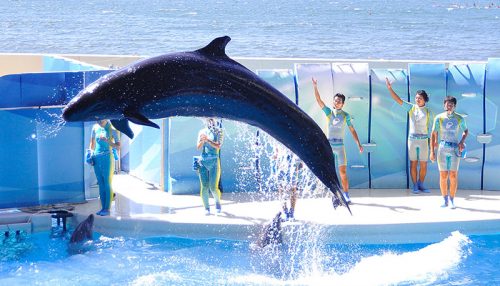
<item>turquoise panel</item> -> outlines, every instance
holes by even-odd
[[[168,155],[170,163],[170,167],[171,189],[173,194],[198,194],[200,190],[200,186],[198,173],[192,170],[193,156],[200,156],[200,151],[196,149],[198,132],[204,128],[204,119],[191,117],[172,117],[170,126],[169,151]],[[224,138],[224,142],[220,151],[221,157],[221,183],[224,191],[228,192],[243,191],[250,191],[246,189],[239,188],[238,177],[246,172],[246,168],[240,168],[240,163],[249,153],[249,144],[243,143],[239,140],[238,134],[249,128],[246,124],[225,120],[223,120]]]
[[[327,106],[332,107],[333,103],[333,95],[339,92],[344,94],[346,98],[344,109],[350,113],[361,143],[366,143],[368,139],[369,94],[368,70],[368,64],[295,64],[295,73],[297,77],[298,91],[298,102],[300,107],[313,118],[327,135],[328,123],[323,111],[319,107],[315,99],[311,79],[313,77],[318,80],[318,87],[322,100]],[[345,141],[348,164],[348,174],[351,188],[367,188],[369,185],[368,153],[360,154],[349,131],[346,131]]]
[[[198,176],[196,172],[192,170],[192,157],[200,154],[196,149],[197,138],[198,132],[204,127],[202,119],[187,117],[170,117],[170,132],[168,156],[170,163],[170,168],[171,188],[172,194],[195,194],[199,193],[200,188]],[[225,154],[225,146],[222,147],[224,148],[221,152]],[[223,172],[226,170],[223,167]]]
[[[288,98],[296,104],[295,76],[292,70],[286,69],[261,69],[256,71],[259,76],[281,92]]]
[[[332,67],[334,88],[333,89],[333,94],[339,93],[343,93],[346,98],[345,104],[343,109],[351,115],[352,122],[362,145],[368,142],[370,107],[370,91],[368,71],[368,64],[363,63],[341,64],[332,63]],[[344,143],[346,148],[348,175],[351,188],[369,188],[369,173],[368,152],[359,153],[359,150],[350,132],[346,128],[346,133]]]
[[[485,152],[483,178],[483,188],[487,190],[500,190],[500,182],[499,178],[500,170],[500,127],[498,124],[500,120],[498,109],[500,105],[500,58],[492,58],[488,60],[485,84],[485,105],[486,133],[492,134],[492,141],[486,145]]]
[[[483,133],[484,121],[483,104],[484,98],[483,94],[484,88],[485,64],[461,64],[459,65],[450,65],[448,69],[447,90],[447,94],[457,98],[457,105],[456,112],[462,114],[465,118],[469,132],[468,138],[466,139],[467,151],[467,158],[461,161],[459,169],[459,188],[464,189],[481,189],[482,179],[483,145],[476,140],[477,135]]]
[[[79,62],[52,56],[43,56],[43,70],[48,72],[53,71],[76,71],[91,70],[95,70],[95,67],[90,65],[83,64]]]
[[[323,101],[326,105],[331,107],[333,103],[333,85],[331,64],[295,64],[295,74],[297,79],[298,93],[298,104],[300,108],[313,118],[316,123],[320,126],[326,135],[328,131],[328,122],[323,112],[316,102],[311,78],[314,77],[318,82],[318,89]]]
[[[85,190],[85,195],[86,199],[94,198],[98,198],[99,194],[97,186],[97,180],[94,172],[93,167],[87,164],[83,164],[83,178]],[[90,145],[91,132],[93,125],[97,122],[83,122],[82,127],[79,127],[83,129],[83,145],[84,149],[80,152],[83,157],[83,153]],[[72,126],[74,125],[69,125]]]
[[[444,112],[443,101],[446,95],[446,69],[445,64],[408,64],[409,78],[409,97],[411,102],[414,102],[414,97],[417,90],[425,90],[429,97],[429,102],[426,104],[431,110],[434,115]],[[428,166],[426,180],[426,187],[439,190],[439,173],[437,163],[429,161]]]
[[[297,83],[298,99],[298,106],[304,111],[319,125],[327,137],[328,129],[328,121],[324,113],[316,102],[312,82],[313,77],[318,81],[318,89],[322,100],[327,106],[332,107],[333,103],[333,86],[332,69],[331,64],[327,63],[322,64],[295,64],[294,66]],[[337,177],[340,178],[338,172],[338,165],[337,167]]]
[[[170,164],[169,151],[170,145],[169,141],[170,135],[170,118],[162,119],[162,127],[161,125],[162,131],[162,157],[160,171],[160,185],[161,183],[163,188],[162,190],[166,192],[170,192],[172,188],[170,173]],[[127,136],[122,136],[125,137]]]
[[[20,75],[8,75],[0,77],[0,108],[8,108],[21,106],[21,88]]]
[[[265,183],[269,178],[269,154],[262,150],[269,140],[273,140],[265,133],[259,129],[244,123],[225,120],[224,124],[225,138],[223,147],[221,151],[222,163],[222,177],[223,187],[229,191],[240,192],[255,192],[261,190],[265,192],[271,190]]]
[[[253,189],[258,190],[259,188],[263,191],[276,191],[277,184],[271,176],[271,162],[275,146],[282,146],[277,141],[266,133],[248,125],[245,132],[248,134],[239,134],[240,141],[246,142],[246,144],[238,144],[239,148],[235,148],[235,150],[240,149],[239,154],[245,154],[240,160],[240,165],[245,166],[241,168],[242,170],[239,175],[241,178],[237,177],[238,183],[238,189]],[[292,102],[297,103],[298,97],[297,98],[296,77],[292,69],[268,69],[266,70],[257,70],[257,74],[289,98]],[[241,130],[237,130],[242,133]],[[252,188],[251,186],[257,186]]]
[[[392,86],[394,90],[403,100],[407,100],[408,96],[407,74],[405,70],[381,69],[371,69],[372,96],[372,108],[370,124],[370,142],[376,144],[370,154],[370,164],[371,188],[394,188],[403,189],[407,188],[408,177],[406,169],[407,167],[407,121],[408,117],[405,109],[393,100],[386,86],[386,77],[392,82]]]
[[[149,183],[160,185],[161,181],[161,173],[163,154],[163,127],[164,129],[163,119],[151,120],[160,126],[160,129],[153,128],[146,126],[139,125],[131,123],[130,125],[135,135],[133,139],[129,140],[129,155],[130,173],[135,176]]]

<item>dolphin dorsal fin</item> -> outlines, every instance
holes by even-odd
[[[226,56],[225,49],[227,43],[232,39],[228,36],[224,36],[222,37],[216,38],[210,42],[207,46],[198,50],[197,51],[197,52],[202,53],[208,56],[214,56],[219,57]]]

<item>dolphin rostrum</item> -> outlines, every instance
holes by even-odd
[[[94,216],[95,215],[91,214],[77,226],[72,234],[70,239],[70,243],[77,243],[92,239],[93,226],[94,220]]]
[[[205,47],[195,51],[167,54],[142,60],[105,75],[88,86],[67,104],[63,111],[63,118],[67,121],[92,121],[102,119],[110,119],[114,127],[132,139],[133,133],[127,122],[159,128],[157,124],[149,120],[174,116],[219,117],[247,123],[263,130],[279,141],[299,157],[309,168],[333,193],[333,202],[335,207],[342,203],[350,210],[341,193],[334,163],[334,156],[329,143],[321,128],[303,111],[283,94],[245,67],[227,56],[224,50],[231,37],[226,36],[215,39]]]

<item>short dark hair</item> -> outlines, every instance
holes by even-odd
[[[421,95],[424,99],[425,102],[428,102],[429,100],[428,94],[427,94],[425,90],[417,90],[416,93],[417,95]]]
[[[342,103],[345,103],[345,95],[341,94],[342,93],[338,93],[334,95],[334,99],[336,97],[338,97],[342,99]]]
[[[455,106],[457,103],[457,101],[455,97],[451,96],[446,96],[443,102],[443,104],[446,104],[448,102],[452,102]]]

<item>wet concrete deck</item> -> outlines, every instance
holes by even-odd
[[[317,194],[317,197],[298,199],[295,213],[296,221],[284,223],[285,231],[292,231],[298,227],[316,225],[322,226],[324,239],[330,242],[347,243],[351,242],[370,243],[431,242],[438,241],[448,236],[452,232],[457,230],[465,234],[487,234],[500,232],[500,192],[459,190],[455,201],[456,209],[441,208],[442,198],[438,190],[432,190],[430,194],[413,195],[409,190],[382,189],[370,190],[355,189],[350,191],[353,202],[351,206],[352,216],[344,206],[334,210],[329,194]],[[131,228],[136,235],[162,235],[166,234],[193,237],[219,237],[233,239],[246,239],[256,235],[261,227],[280,211],[282,203],[277,196],[265,196],[254,193],[223,193],[222,214],[206,216],[199,195],[173,195],[153,189],[147,184],[131,176],[119,175],[114,178],[114,185],[117,195],[111,217],[97,220],[95,227],[103,232],[110,231],[127,233]],[[78,207],[78,212],[86,214],[97,211],[99,204],[97,200]],[[211,200],[213,213],[214,213],[213,200]]]
[[[352,204],[351,208],[352,216],[344,206],[335,210],[332,206],[330,196],[324,193],[308,198],[299,198],[295,212],[296,222],[284,222],[285,240],[287,232],[295,231],[299,228],[320,227],[322,239],[330,243],[392,243],[435,242],[443,239],[455,230],[467,235],[500,233],[500,191],[477,191],[459,190],[455,201],[456,209],[441,208],[442,198],[438,190],[431,190],[430,194],[413,195],[409,190],[383,189],[360,190],[355,188],[351,193]],[[109,217],[96,216],[95,231],[108,235],[130,235],[142,237],[168,235],[197,238],[255,239],[263,225],[281,210],[281,202],[275,194],[265,196],[254,193],[223,193],[222,213],[215,215],[212,198],[212,215],[206,216],[199,195],[173,195],[158,190],[140,180],[128,175],[116,175],[113,182],[114,189],[117,195]],[[72,222],[76,224],[90,214],[99,210],[99,200],[91,200],[87,203],[75,205],[75,216]]]

